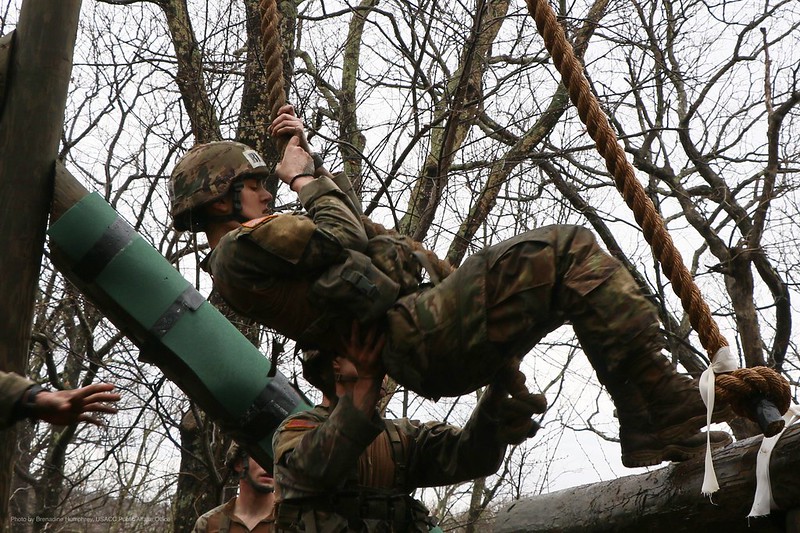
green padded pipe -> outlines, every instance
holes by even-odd
[[[148,243],[96,192],[84,197],[50,225],[49,233],[53,261],[62,273],[90,298],[113,323],[140,348],[140,359],[155,365],[175,383],[258,461],[264,464],[272,461],[271,439],[276,428],[287,415],[310,408],[308,401],[279,373],[269,377],[270,362],[156,250]]]

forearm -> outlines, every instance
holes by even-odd
[[[351,393],[352,403],[355,408],[363,414],[368,417],[375,412],[380,395],[381,385],[382,379],[368,378],[359,377],[355,383]]]
[[[347,475],[356,467],[359,456],[383,429],[382,423],[376,415],[367,416],[354,407],[350,398],[342,398],[327,419],[315,429],[307,431],[294,448],[285,454],[282,460],[293,475],[305,479],[309,485],[316,485],[325,489],[337,487],[347,479]]]
[[[35,384],[33,381],[13,373],[0,372],[0,429],[8,427],[19,419],[14,417],[14,412],[18,402],[26,390]]]
[[[323,177],[306,184],[299,192],[299,199],[308,212],[309,217],[313,220],[319,230],[330,236],[344,248],[359,251],[365,250],[367,243],[367,238],[358,211],[346,194],[339,189],[331,179]]]

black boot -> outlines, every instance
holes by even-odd
[[[623,464],[628,467],[649,466],[665,461],[680,461],[705,453],[706,435],[699,430],[706,425],[706,409],[696,384],[690,378],[678,375],[668,359],[661,354],[664,343],[655,306],[648,300],[628,271],[595,245],[579,253],[564,276],[559,295],[563,311],[571,321],[581,344],[600,380],[610,393],[618,411]],[[730,436],[724,432],[710,432],[711,446],[719,447],[731,442]],[[724,420],[723,408],[715,420]]]
[[[616,407],[616,413],[620,423],[620,440],[622,451],[622,462],[627,467],[637,467],[657,465],[663,461],[682,461],[704,454],[707,442],[706,434],[700,430],[706,425],[706,407],[700,395],[697,380],[678,374],[668,359],[662,355],[655,345],[640,354],[631,356],[620,363],[611,371],[603,361],[595,361],[597,354],[590,358],[599,378],[611,395]],[[717,401],[711,422],[725,422],[734,416],[729,406]],[[722,447],[732,442],[730,435],[720,431],[710,431],[710,441],[712,448]]]

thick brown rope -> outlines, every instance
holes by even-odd
[[[791,392],[788,381],[772,369],[764,366],[738,369],[730,374],[721,374],[716,377],[716,391],[722,400],[728,402],[738,415],[750,418],[753,407],[750,400],[754,398],[763,398],[771,401],[782,414],[789,409]]]
[[[270,113],[271,120],[277,118],[279,109],[286,103],[286,96],[284,90],[283,63],[283,48],[280,33],[280,15],[277,8],[277,0],[260,0],[262,46],[265,65],[267,89],[271,112]],[[435,253],[423,247],[421,243],[409,238],[408,241],[414,250],[421,252],[427,256],[430,263],[435,269],[438,276],[443,279],[453,271],[453,267],[445,260],[440,259]],[[363,216],[364,221],[367,231],[373,234],[391,234],[400,235],[396,231],[387,229]],[[273,138],[278,153],[283,154],[287,141],[283,138]]]
[[[280,18],[276,0],[261,0],[260,4],[261,18],[261,28],[262,46],[265,68],[266,83],[270,108],[270,119],[275,120],[281,107],[286,104],[285,85],[283,73],[283,61],[284,51],[281,38],[280,25]],[[283,153],[287,140],[281,137],[272,139],[279,154]]]
[[[633,213],[656,257],[689,315],[690,321],[712,361],[717,351],[728,343],[720,331],[698,289],[665,227],[664,223],[644,189],[635,176],[632,165],[628,162],[622,149],[583,72],[582,66],[547,0],[526,0],[529,10],[563,80],[571,99],[613,178],[617,188]],[[744,395],[752,398],[756,392],[772,400],[783,414],[788,409],[790,394],[788,382],[775,371],[766,367],[740,369],[727,375],[717,377],[717,389],[722,397],[730,401],[732,397]],[[742,415],[746,410],[735,400],[740,409]]]

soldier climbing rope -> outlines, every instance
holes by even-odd
[[[656,257],[670,280],[712,362],[717,361],[723,372],[716,376],[716,387],[711,387],[709,393],[713,397],[715,391],[724,402],[730,403],[737,414],[758,421],[767,437],[782,430],[783,421],[779,416],[789,408],[790,392],[788,382],[774,370],[764,367],[736,369],[736,362],[729,354],[728,343],[720,331],[654,206],[637,179],[591,89],[574,52],[552,10],[546,0],[527,0],[527,4],[572,100],[614,179],[618,189],[633,213]],[[273,120],[285,102],[282,61],[284,56],[279,33],[279,14],[275,0],[261,0],[263,50],[268,63],[266,67]]]
[[[273,105],[272,138],[288,134],[276,175],[298,195],[308,214],[262,215],[268,198],[260,191],[257,178],[264,163],[245,156],[253,151],[232,141],[194,146],[177,164],[171,176],[173,213],[176,228],[207,232],[212,251],[206,264],[220,293],[234,309],[296,340],[301,347],[341,352],[341,336],[353,319],[379,324],[388,338],[381,357],[388,374],[417,393],[430,397],[465,394],[489,383],[499,370],[517,364],[543,336],[569,320],[601,382],[606,385],[620,413],[622,457],[626,466],[646,466],[669,460],[684,460],[704,452],[707,437],[715,447],[729,443],[731,438],[723,432],[700,433],[707,422],[704,405],[691,378],[679,376],[661,352],[663,339],[659,332],[657,314],[620,263],[601,250],[590,231],[576,226],[551,226],[528,232],[476,253],[436,285],[422,284],[421,269],[429,266],[404,237],[368,235],[356,203],[339,185],[319,174],[310,155],[304,150],[305,138],[291,107]],[[273,45],[268,60],[270,72],[280,72],[281,55]],[[522,384],[512,393],[521,399],[530,394]],[[269,92],[283,98],[281,75],[271,76],[282,90]],[[724,408],[715,415],[724,420]]]

